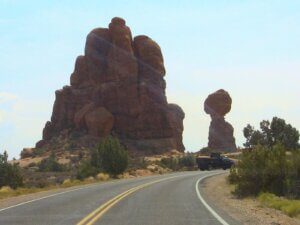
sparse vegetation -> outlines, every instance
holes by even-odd
[[[109,137],[100,142],[96,151],[93,153],[91,162],[93,166],[94,166],[100,170],[102,170],[107,173],[111,174],[115,176],[124,172],[126,169],[128,165],[128,156],[127,152],[121,144],[117,138]]]
[[[86,178],[90,176],[94,176],[100,172],[104,172],[116,176],[119,174],[123,173],[126,169],[128,165],[128,156],[127,152],[121,144],[117,138],[109,137],[102,140],[99,144],[97,148],[92,150],[91,159],[80,164],[77,174],[77,179],[82,179]]]
[[[283,211],[283,212],[291,217],[296,217],[300,218],[300,200],[292,200],[280,197],[277,197],[276,195],[268,193],[261,193],[258,198],[262,205],[279,210]]]
[[[179,163],[180,167],[185,167],[191,169],[193,169],[196,165],[196,159],[194,155],[195,154],[189,153],[188,153],[183,156],[179,158]]]
[[[29,194],[41,191],[48,190],[44,188],[20,188],[12,189],[8,186],[3,186],[0,190],[0,199],[4,199],[5,198],[17,196],[27,194]]]
[[[33,150],[33,157],[35,157],[43,155],[46,151],[44,148],[36,148],[34,149]]]
[[[168,168],[174,171],[183,170],[189,170],[194,169],[194,168],[196,164],[196,160],[195,156],[191,153],[188,153],[180,157],[170,157],[162,158],[160,162],[160,165],[163,167]]]
[[[43,159],[38,165],[40,173],[41,172],[61,172],[66,170],[65,166],[57,162],[56,158],[54,153],[50,153],[52,154],[47,158]]]
[[[82,162],[81,162],[77,171],[77,179],[82,180],[86,178],[91,176],[95,176],[99,171],[99,168],[94,167],[91,163],[90,161],[84,161]]]
[[[5,150],[3,154],[0,154],[0,188],[4,186],[8,186],[11,188],[15,189],[23,185],[23,178],[21,174],[20,167],[19,168],[18,164],[12,164],[8,163],[8,155],[6,151]]]
[[[100,173],[96,175],[96,179],[100,181],[106,181],[110,179],[110,178],[109,174],[104,173]]]
[[[162,158],[161,161],[161,166],[166,167],[174,171],[180,170],[179,169],[179,161],[177,157],[171,157],[167,158]]]
[[[43,187],[30,187],[32,188],[21,187],[14,189],[13,189],[8,186],[3,186],[0,190],[0,199],[22,195],[30,194],[39,192],[51,190],[59,188],[67,188],[75,186],[89,184],[97,182],[94,180],[83,180],[83,181],[75,179],[67,179],[60,185],[55,185]]]
[[[28,167],[36,167],[38,165],[34,162],[32,162],[28,164]]]
[[[250,150],[245,150],[242,155],[241,159],[235,168],[230,171],[229,180],[232,184],[235,184],[235,193],[239,196],[257,195],[261,192],[267,192],[272,193],[278,196],[285,196],[295,198],[300,198],[300,151],[294,151],[287,154],[284,145],[278,144],[272,147],[268,147],[259,145]]]

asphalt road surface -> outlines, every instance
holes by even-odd
[[[183,172],[170,174],[100,183],[66,190],[46,196],[41,199],[35,199],[28,202],[23,202],[4,208],[0,208],[0,225],[18,224],[23,225],[52,225],[56,224],[65,225],[71,224],[86,225],[98,224],[101,225],[229,225],[240,225],[240,223],[232,219],[221,209],[215,208],[213,203],[207,202],[206,197],[201,194],[201,181],[207,176],[214,174],[222,173],[224,171],[213,171],[205,172],[196,171],[192,172]]]

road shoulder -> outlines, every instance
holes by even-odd
[[[226,177],[228,176],[228,172],[224,174],[218,175],[205,179],[202,183],[202,192],[206,198],[207,201],[212,203],[222,210],[226,211],[231,217],[245,225],[262,225],[260,224],[269,225],[300,225],[300,220],[295,219],[287,216],[278,210],[262,207],[256,199],[250,198],[244,199],[242,200],[238,199],[231,194],[232,188],[231,186],[227,184]]]

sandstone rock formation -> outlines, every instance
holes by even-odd
[[[22,149],[20,156],[21,154],[21,158],[25,158],[32,157],[34,154],[34,149],[32,148],[23,148],[23,151]]]
[[[214,151],[218,151],[227,152],[236,150],[235,137],[234,139],[233,133],[234,129],[233,129],[232,125],[225,121],[224,117],[231,109],[232,100],[229,94],[225,90],[221,89],[213,93],[208,96],[204,103],[204,109],[206,113],[210,115],[212,120],[210,124],[209,131],[209,138],[208,147]]]
[[[51,120],[47,122],[43,131],[43,139],[37,143],[36,147],[51,148],[58,139],[74,137],[78,140],[83,137],[91,140],[84,143],[98,142],[100,138],[111,134],[118,137],[122,143],[132,150],[154,152],[162,152],[174,149],[184,151],[182,139],[184,113],[180,107],[174,104],[168,104],[165,93],[166,84],[164,79],[165,71],[161,50],[157,43],[147,36],[138,36],[133,39],[130,29],[122,18],[113,18],[108,28],[97,28],[91,31],[87,36],[84,56],[77,57],[74,71],[71,75],[70,84],[55,92],[56,97]],[[75,142],[78,146],[85,145],[83,142],[79,144]]]

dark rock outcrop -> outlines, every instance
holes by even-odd
[[[209,131],[209,138],[208,147],[214,150],[214,151],[218,151],[227,152],[236,150],[235,137],[234,139],[233,133],[234,129],[233,129],[232,125],[225,121],[224,117],[231,109],[232,100],[229,94],[225,90],[221,89],[213,93],[208,96],[204,103],[204,109],[206,113],[210,115],[212,120],[210,124]]]
[[[21,158],[27,158],[35,156],[34,155],[34,149],[32,148],[23,148],[23,151],[22,149],[20,156],[21,154]]]
[[[53,146],[58,139],[76,136],[78,141],[82,136],[87,144],[86,137],[93,136],[92,140],[97,140],[108,135],[116,136],[130,149],[138,151],[161,152],[176,149],[180,151],[184,150],[182,138],[184,113],[180,107],[174,104],[168,104],[165,94],[166,83],[164,79],[165,71],[161,50],[157,43],[147,36],[138,36],[133,39],[130,29],[122,18],[113,18],[108,28],[97,28],[91,31],[87,36],[84,56],[77,57],[74,71],[71,75],[70,86],[66,86],[61,90],[56,91],[56,96],[51,121],[47,122],[43,131],[43,140],[38,142],[37,147],[53,148]],[[80,147],[84,143],[76,144]]]

